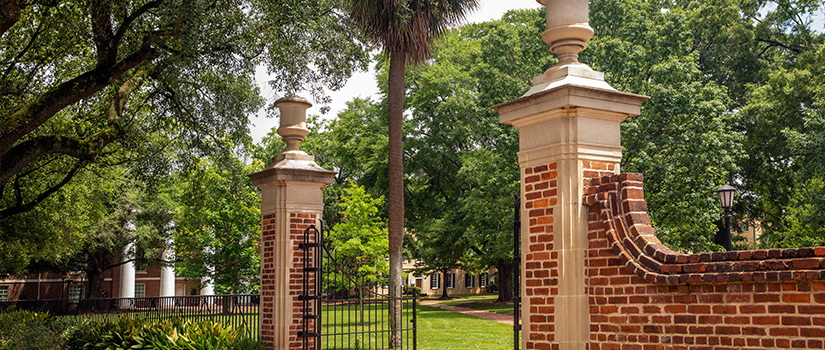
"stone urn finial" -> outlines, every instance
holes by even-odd
[[[306,112],[312,105],[309,101],[301,97],[294,96],[279,99],[275,101],[275,105],[280,111],[280,124],[277,130],[278,133],[286,144],[286,149],[275,156],[273,159],[271,167],[276,168],[286,168],[301,169],[317,171],[327,171],[315,163],[314,156],[308,154],[300,149],[299,145],[309,133],[309,131],[306,126]]]
[[[586,42],[592,38],[594,31],[589,25],[588,5],[590,0],[537,0],[541,4],[546,6],[547,20],[547,27],[542,36],[543,41],[550,45],[550,50],[558,55],[559,60],[558,65],[578,63],[578,53],[587,48]]]
[[[299,144],[303,141],[305,136],[310,132],[306,127],[306,110],[312,106],[309,101],[301,97],[293,96],[295,97],[287,97],[279,99],[275,102],[275,106],[280,109],[280,124],[277,132],[287,144],[286,151],[299,151]]]
[[[589,0],[536,0],[546,7],[547,28],[542,35],[542,40],[550,46],[550,51],[558,55],[558,63],[551,67],[547,71],[533,79],[533,85],[524,97],[570,84],[610,90],[616,90],[605,82],[603,74],[578,61],[578,53],[587,48],[587,42],[594,36],[594,31],[589,25]]]

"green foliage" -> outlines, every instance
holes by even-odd
[[[344,189],[342,198],[343,206],[341,221],[335,225],[329,235],[329,242],[330,248],[334,253],[336,270],[332,274],[343,274],[362,283],[366,286],[372,286],[386,279],[389,271],[387,229],[385,224],[378,216],[378,208],[383,205],[383,198],[372,198],[362,186],[350,185]],[[332,277],[331,281],[349,281],[346,277],[336,278]]]
[[[39,313],[22,310],[4,310],[0,315],[0,350],[56,350],[65,349],[66,341],[63,336],[64,331],[83,327],[83,323],[74,321],[70,318],[62,318],[53,316],[47,313]]]
[[[365,48],[357,41],[351,22],[337,3],[324,0],[298,1],[244,0],[240,1],[162,0],[155,1],[49,2],[21,2],[21,17],[0,35],[0,235],[0,254],[7,256],[9,270],[21,271],[30,259],[52,258],[60,259],[73,255],[95,222],[72,222],[73,212],[88,201],[84,193],[75,193],[72,184],[108,171],[108,167],[123,166],[134,180],[145,183],[150,190],[159,190],[167,175],[194,167],[201,157],[233,152],[249,143],[248,117],[265,104],[253,79],[255,66],[264,65],[276,79],[269,82],[280,96],[297,91],[309,91],[319,103],[327,101],[323,88],[339,88],[355,69],[365,69],[367,58]],[[13,249],[26,253],[19,260],[5,252]],[[40,246],[31,242],[55,242]]]
[[[402,286],[402,293],[403,295],[412,296],[420,296],[421,294],[421,288],[420,288],[416,286],[407,284],[407,285]]]
[[[512,250],[513,193],[518,193],[519,172],[517,160],[518,138],[516,129],[499,123],[498,116],[489,106],[520,97],[529,87],[531,77],[539,74],[554,62],[538,39],[544,28],[543,17],[540,10],[510,11],[501,20],[467,25],[447,33],[435,47],[432,61],[409,72],[411,98],[409,105],[412,117],[408,125],[410,137],[406,141],[409,182],[408,218],[412,236],[407,243],[412,255],[424,263],[418,273],[441,272],[457,268],[480,271],[495,267],[509,272]],[[502,288],[501,300],[509,300],[511,288]]]
[[[222,349],[253,350],[260,349],[260,345],[256,342],[243,338],[240,330],[229,327],[225,328],[219,324],[211,321],[196,321],[175,319],[171,320],[150,322],[142,320],[131,320],[124,318],[114,322],[104,322],[85,330],[71,333],[68,341],[68,350],[114,349],[158,349],[181,350],[214,350]]]
[[[263,165],[257,161],[248,166],[235,158],[221,160],[203,159],[194,171],[181,176],[177,196],[178,206],[175,224],[176,273],[194,280],[204,278],[213,283],[219,293],[243,293],[259,291],[260,256],[257,251],[260,238],[260,201],[258,193],[246,175],[259,170]]]

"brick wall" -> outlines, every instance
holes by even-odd
[[[565,238],[555,236],[555,225],[559,222],[554,215],[554,208],[560,205],[558,178],[564,178],[571,174],[559,174],[559,163],[553,162],[548,164],[523,168],[524,198],[524,208],[527,215],[527,233],[522,239],[524,270],[522,274],[524,288],[523,305],[528,309],[524,313],[523,325],[528,330],[529,338],[525,340],[525,349],[552,349],[556,346],[556,323],[565,321],[556,319],[556,300],[559,296],[560,258],[556,241]],[[614,174],[617,168],[617,164],[583,161],[579,164],[586,179],[584,185],[590,186],[590,179]],[[598,188],[585,187],[585,191],[594,191]]]
[[[298,299],[303,289],[303,252],[298,245],[304,241],[304,230],[310,226],[318,224],[317,214],[309,213],[293,213],[288,213],[289,219],[289,241],[287,253],[290,257],[286,271],[288,279],[288,284],[285,289],[289,299],[288,304],[292,308],[285,313],[291,317],[288,321],[288,349],[301,349],[303,344],[297,333],[303,330],[302,326],[304,321],[302,317],[303,301]],[[275,334],[278,330],[275,322],[281,322],[275,314],[274,305],[277,298],[285,296],[279,294],[279,285],[276,262],[276,251],[279,243],[276,238],[276,214],[262,215],[262,245],[261,280],[261,312],[262,316],[260,336],[265,348],[271,348],[275,342]],[[309,333],[315,330],[314,320],[306,320],[309,325]],[[314,345],[314,339],[310,338],[308,342],[311,349]],[[307,287],[313,290],[314,284],[310,282]],[[308,260],[312,261],[313,256],[309,253]],[[310,237],[310,242],[314,242],[314,237]]]
[[[589,207],[588,218],[587,288],[590,308],[590,349],[764,349],[787,348],[825,349],[825,247],[743,251],[695,254],[680,254],[669,249],[656,238],[647,212],[641,175],[636,174],[590,177],[584,203]]]
[[[553,341],[555,329],[554,322],[554,298],[558,293],[558,252],[554,251],[554,219],[552,206],[557,204],[557,163],[553,163],[523,169],[522,179],[525,185],[524,192],[524,207],[528,215],[528,233],[526,237],[522,237],[522,247],[525,247],[525,241],[529,243],[523,251],[524,262],[523,278],[525,306],[529,308],[529,317],[523,320],[524,326],[530,330],[530,337],[527,341],[527,349],[533,349]]]

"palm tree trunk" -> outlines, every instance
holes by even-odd
[[[402,326],[401,316],[402,276],[402,249],[404,225],[403,148],[403,137],[402,130],[403,120],[404,86],[406,56],[404,52],[390,52],[390,65],[388,83],[388,178],[389,185],[388,202],[388,226],[390,278],[389,283],[390,293],[390,328],[392,332],[390,345],[392,349],[400,348],[402,343],[400,330]]]

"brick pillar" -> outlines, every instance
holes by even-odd
[[[254,185],[260,187],[262,196],[261,271],[260,331],[263,348],[269,350],[301,349],[302,341],[298,336],[302,323],[302,302],[297,298],[302,290],[302,251],[297,245],[303,241],[304,229],[314,224],[317,228],[323,212],[323,198],[322,189],[333,181],[336,172],[325,170],[316,164],[313,157],[301,151],[298,146],[308,132],[305,125],[306,111],[311,105],[307,100],[295,96],[275,101],[281,112],[281,122],[278,132],[287,144],[287,149],[276,156],[271,167],[250,176]],[[315,331],[315,325],[311,324],[311,332]]]
[[[589,338],[589,306],[586,285],[587,211],[583,204],[583,197],[591,179],[618,172],[621,158],[620,123],[629,117],[640,114],[640,105],[647,97],[618,91],[603,80],[603,75],[578,61],[578,52],[584,49],[593,32],[588,23],[588,0],[539,0],[547,9],[548,28],[541,37],[559,57],[559,63],[533,79],[533,87],[523,97],[492,107],[499,112],[501,123],[512,125],[519,129],[522,208],[522,263],[521,282],[523,332],[522,339],[524,349],[586,349]]]

